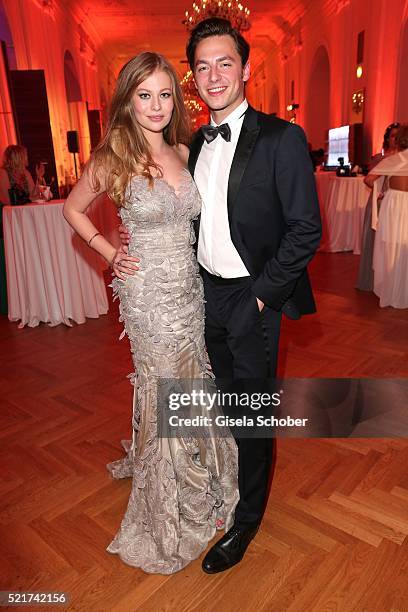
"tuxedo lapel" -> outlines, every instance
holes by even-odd
[[[253,108],[249,106],[246,112],[232,163],[229,177],[227,202],[229,219],[238,194],[241,181],[246,168],[254,148],[260,129],[257,114]]]
[[[195,167],[204,141],[203,135],[200,129],[195,135],[191,144],[188,162],[188,167],[191,174],[193,178],[194,176]]]

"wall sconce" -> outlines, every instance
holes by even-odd
[[[364,90],[359,90],[361,91],[354,92],[352,95],[352,108],[354,113],[359,114],[360,114],[363,108],[364,104]]]
[[[356,69],[356,73],[357,79],[360,79],[362,77],[363,73],[363,67],[360,63],[360,65],[358,65]]]
[[[297,103],[294,103],[287,105],[287,111],[293,113],[292,116],[289,121],[292,123],[296,123],[296,111],[299,107],[299,104]]]

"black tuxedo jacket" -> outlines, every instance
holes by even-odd
[[[231,239],[254,281],[252,288],[253,293],[267,305],[278,311],[290,297],[302,314],[315,312],[315,304],[306,268],[318,247],[321,235],[321,221],[312,166],[303,129],[298,126],[248,107],[244,120],[230,171],[228,186],[228,211]],[[189,169],[193,177],[196,164],[204,139],[200,130],[195,136],[190,149]]]

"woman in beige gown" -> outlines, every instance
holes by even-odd
[[[124,443],[126,456],[107,465],[114,478],[132,477],[132,488],[127,509],[119,530],[107,550],[118,554],[124,562],[149,572],[169,574],[179,570],[202,553],[218,529],[231,527],[235,505],[238,500],[236,447],[232,437],[217,437],[209,430],[200,438],[165,438],[157,436],[157,384],[163,379],[200,379],[212,377],[204,342],[204,308],[202,284],[193,248],[194,238],[192,222],[200,213],[200,198],[195,185],[186,168],[188,149],[184,146],[187,122],[182,96],[174,70],[162,56],[154,53],[142,53],[122,67],[112,102],[110,120],[106,135],[94,153],[88,168],[64,205],[65,216],[78,233],[113,265],[118,276],[113,282],[114,293],[120,297],[120,317],[130,341],[135,370],[131,377],[134,387],[132,440]],[[119,212],[130,233],[129,254],[117,251],[98,233],[84,213],[92,200],[105,189],[120,207]],[[138,261],[139,271],[133,275],[123,275],[120,271]]]

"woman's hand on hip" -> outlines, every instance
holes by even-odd
[[[127,250],[128,252],[127,246],[121,246],[117,251],[111,263],[114,273],[118,278],[125,281],[127,276],[133,276],[139,268],[136,264],[140,261],[138,258],[128,255]]]

